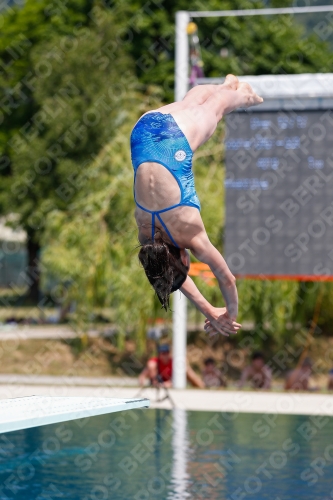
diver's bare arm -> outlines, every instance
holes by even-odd
[[[216,308],[207,301],[200,292],[191,278],[188,275],[186,280],[180,289],[183,294],[191,301],[210,322],[214,330],[224,335],[236,334],[241,325],[232,320],[228,317],[226,317],[226,308]]]
[[[183,294],[194,304],[205,317],[210,318],[212,315],[213,310],[213,306],[204,298],[191,278],[188,276],[180,289]]]
[[[193,255],[202,262],[208,265],[218,280],[219,286],[225,302],[228,313],[231,319],[235,321],[238,314],[238,296],[236,284],[236,280],[219,251],[212,245],[207,236],[203,237],[194,238],[191,248]]]

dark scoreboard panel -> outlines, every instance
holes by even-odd
[[[224,248],[225,257],[232,272],[237,275],[306,278],[321,276],[333,276],[333,110],[308,111],[290,111],[240,112],[226,116],[226,133],[225,144],[226,166],[225,193],[226,197],[226,222]]]

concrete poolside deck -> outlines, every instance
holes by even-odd
[[[196,390],[192,389],[180,390],[170,389],[169,393],[176,407],[187,410],[221,412],[271,414],[318,415],[333,416],[333,394],[315,393],[270,392],[226,390]],[[12,375],[0,375],[0,399],[14,398],[34,395],[55,396],[103,397],[124,398],[136,398],[139,394],[139,387],[128,387],[130,379],[124,380],[121,385],[121,379],[104,378],[86,379],[79,377],[72,378]],[[160,403],[156,402],[157,393],[155,389],[148,388],[140,392],[140,396],[150,399],[152,408],[172,409],[172,405],[168,399]],[[161,389],[160,396],[164,396],[165,392]]]

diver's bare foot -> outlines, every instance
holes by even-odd
[[[247,108],[251,106],[259,105],[263,102],[263,98],[257,95],[249,84],[245,82],[239,82],[238,85],[237,90],[241,95],[242,107]]]
[[[225,79],[224,83],[220,86],[225,90],[237,90],[238,88],[239,83],[240,83],[237,77],[231,74],[228,74]]]

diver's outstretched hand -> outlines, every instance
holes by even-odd
[[[238,323],[230,318],[226,308],[213,308],[211,315],[212,319],[206,319],[204,327],[205,331],[211,336],[215,335],[219,333],[225,336],[229,336],[231,334],[236,334],[241,327],[241,324]]]

